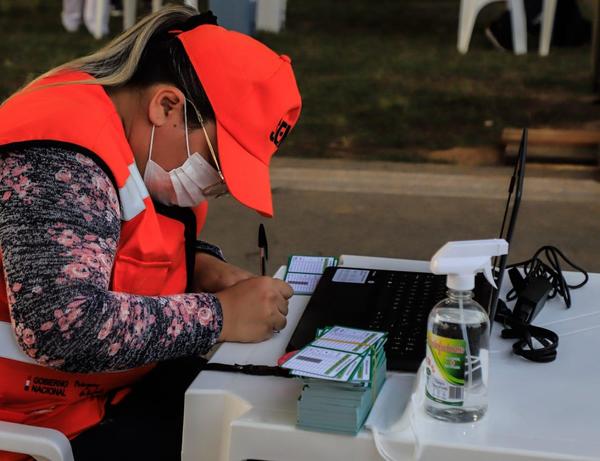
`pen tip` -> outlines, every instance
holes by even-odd
[[[265,256],[268,260],[268,247],[265,228],[262,222],[259,226],[258,239],[258,246],[259,248],[263,248],[265,251]]]

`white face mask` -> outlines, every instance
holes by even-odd
[[[182,207],[195,207],[207,198],[217,196],[208,192],[217,184],[222,183],[222,179],[218,172],[197,152],[190,155],[189,142],[187,127],[187,116],[186,105],[184,102],[184,114],[186,145],[188,158],[182,165],[168,172],[151,159],[155,128],[153,124],[151,135],[148,158],[143,179],[151,196],[159,202],[166,205],[176,205]]]

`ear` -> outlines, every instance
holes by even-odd
[[[185,98],[182,92],[176,87],[172,85],[167,85],[161,84],[152,87],[149,94],[148,113],[149,122],[158,127],[162,126],[167,123],[179,124],[183,118],[183,106]]]

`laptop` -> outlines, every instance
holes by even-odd
[[[387,332],[386,354],[388,370],[415,372],[425,356],[427,322],[429,313],[435,304],[446,297],[446,276],[427,273],[344,267],[328,267],[324,272],[289,342],[287,351],[298,350],[314,340],[317,329],[322,327],[336,325]],[[508,195],[499,236],[507,240],[510,249],[515,228],[522,195],[527,151],[527,129],[523,129],[518,156],[508,190]],[[474,297],[487,311],[491,320],[495,316],[498,300],[499,291],[491,287],[480,273],[476,279]],[[508,254],[494,259],[494,277],[498,288],[502,285]]]

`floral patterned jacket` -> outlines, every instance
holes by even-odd
[[[12,322],[18,343],[27,354],[41,364],[72,372],[96,372],[128,369],[167,359],[203,354],[216,342],[222,327],[222,310],[217,298],[208,293],[150,297],[114,292],[108,288],[120,230],[120,210],[116,192],[109,178],[94,161],[80,154],[57,148],[31,147],[0,155],[0,245]]]

